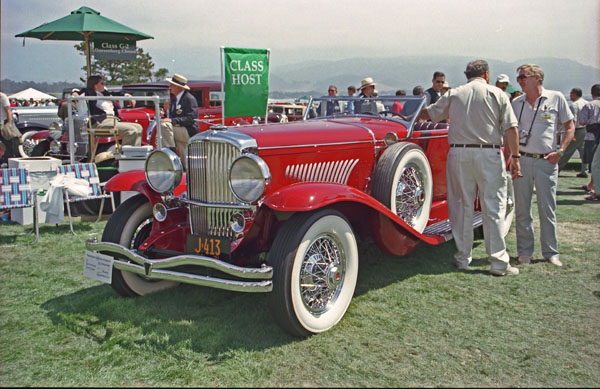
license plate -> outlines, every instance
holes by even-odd
[[[230,254],[230,240],[218,237],[197,235],[188,234],[186,240],[186,253],[191,254],[206,256],[217,258],[221,255],[225,254],[226,255]]]
[[[94,279],[101,282],[111,284],[112,280],[113,258],[107,255],[91,251],[86,251],[84,262],[84,276]]]

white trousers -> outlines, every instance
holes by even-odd
[[[117,121],[116,126],[119,135],[122,139],[122,145],[141,146],[141,138],[143,129],[141,125],[137,123],[123,122]],[[95,126],[95,128],[105,129],[106,128],[111,128],[115,125],[115,121],[111,118],[107,118],[100,123]]]
[[[466,266],[472,261],[473,235],[473,217],[475,200],[478,192],[481,205],[486,250],[491,264],[491,269],[501,271],[507,268],[509,260],[502,231],[506,214],[507,176],[505,169],[504,157],[499,149],[459,148],[450,148],[448,156],[446,176],[447,180],[447,194],[448,208],[452,231],[457,250],[454,256],[455,262],[458,266]]]
[[[534,188],[536,196],[540,227],[540,238],[543,257],[547,259],[559,258],[556,225],[556,193],[558,177],[558,166],[544,159],[539,159],[522,156],[520,163],[522,177],[514,181],[517,249],[519,255],[531,256],[533,253],[535,240],[531,207]]]
[[[170,122],[161,122],[162,139],[162,143],[163,147],[176,147],[178,153],[181,158],[185,158],[187,149],[187,143],[190,138],[186,127],[180,126],[175,126]]]

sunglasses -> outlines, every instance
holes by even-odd
[[[329,89],[328,92],[337,92],[337,90]]]
[[[531,77],[534,77],[534,75],[520,75],[515,78],[519,81],[521,81]]]

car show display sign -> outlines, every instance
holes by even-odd
[[[248,116],[267,116],[270,49],[235,48],[231,47],[221,47],[222,70],[222,88],[224,92],[223,117]]]
[[[93,55],[96,60],[136,60],[136,41],[129,41],[118,39],[108,39],[104,38],[102,39],[97,39],[92,41],[91,47]]]

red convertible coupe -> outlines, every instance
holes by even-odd
[[[183,283],[247,292],[266,292],[275,319],[287,331],[296,336],[306,336],[328,330],[342,319],[353,297],[359,269],[359,259],[356,236],[372,238],[385,254],[407,255],[421,242],[436,245],[451,239],[446,198],[447,125],[415,121],[415,115],[425,102],[419,97],[363,99],[345,98],[311,100],[302,121],[232,127],[216,126],[189,139],[186,160],[180,160],[170,149],[156,150],[147,158],[145,171],[125,172],[110,179],[106,185],[108,191],[136,191],[140,193],[121,204],[108,221],[101,241],[89,240],[86,245],[86,275],[108,283],[123,297],[144,295]],[[331,116],[318,117],[319,105],[329,103],[340,107]],[[414,112],[393,112],[390,107],[399,100]],[[474,228],[481,225],[481,214],[475,211]]]

